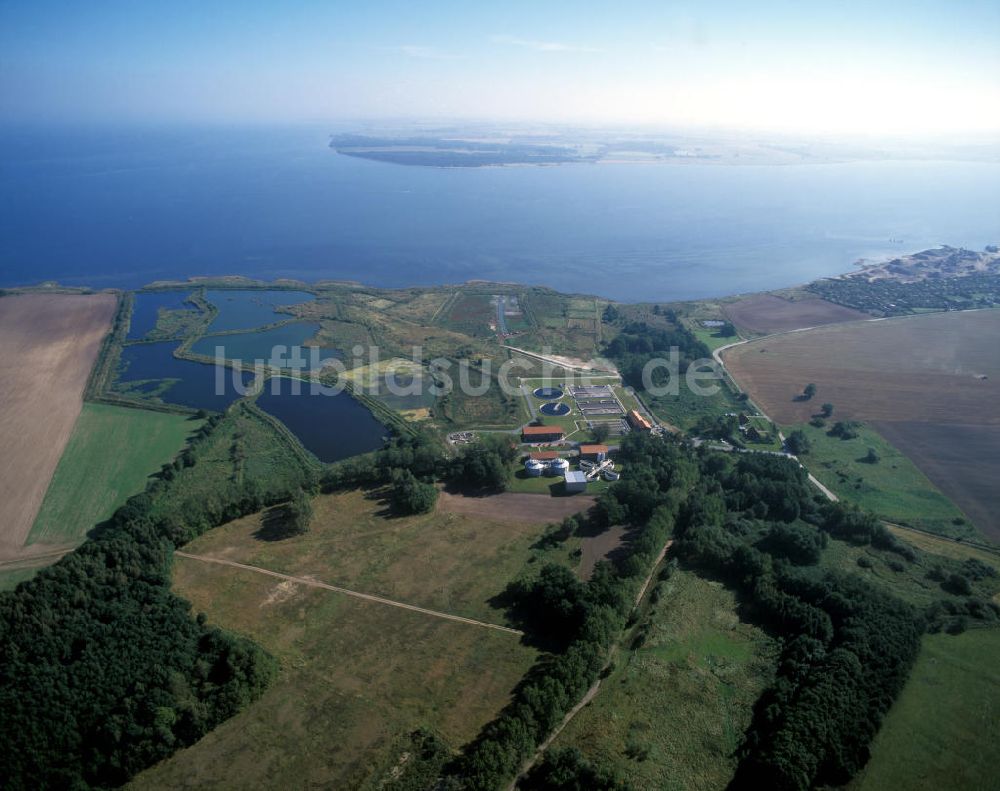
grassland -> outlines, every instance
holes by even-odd
[[[917,662],[904,690],[890,711],[872,746],[872,758],[850,787],[854,791],[899,788],[913,791],[952,788],[985,791],[997,788],[996,746],[1000,738],[1000,675],[997,671],[996,658],[1000,653],[1000,629],[970,631],[956,636],[938,634],[926,636]]]
[[[416,727],[429,728],[455,749],[467,741],[508,702],[510,692],[535,659],[535,651],[519,645],[518,637],[358,600],[327,591],[303,588],[255,573],[177,559],[174,588],[214,622],[253,638],[280,659],[281,675],[261,699],[193,745],[135,779],[132,788],[332,788],[377,789],[391,774],[392,768],[407,759],[399,744]]]
[[[304,477],[316,471],[316,463],[287,430],[250,405],[237,404],[224,418],[199,448],[197,465],[177,471],[175,479],[179,482],[157,499],[154,507],[156,515],[182,514],[187,502],[205,502],[217,498],[219,492],[232,484],[254,480],[263,495],[287,491],[289,487],[300,485]]]
[[[255,639],[279,658],[282,670],[278,680],[262,699],[191,747],[137,778],[135,788],[179,788],[197,785],[223,788],[292,787],[379,788],[402,758],[404,737],[418,727],[429,728],[455,750],[470,739],[508,702],[510,693],[538,655],[515,636],[368,602],[247,571],[177,557],[174,587],[214,622]],[[280,539],[280,512],[270,512],[241,519],[207,533],[184,547],[191,554],[234,560],[497,624],[505,615],[489,602],[513,577],[547,559],[570,564],[574,541],[547,551],[533,546],[546,527],[533,516],[513,518],[511,511],[462,514],[442,507],[427,516],[391,517],[376,493],[356,491],[315,498],[313,525],[306,535]]]
[[[213,530],[186,547],[185,552],[220,557],[297,576],[313,577],[327,583],[477,619],[497,622],[504,614],[489,603],[520,570],[533,554],[532,546],[544,527],[544,518],[511,519],[509,514],[495,513],[492,518],[451,513],[442,508],[430,514],[407,517],[391,517],[378,493],[357,491],[315,498],[315,518],[308,534],[284,540],[267,540],[279,528],[280,510],[247,517]]]
[[[785,428],[802,430],[810,441],[810,450],[801,460],[818,479],[840,497],[893,522],[909,525],[951,537],[977,538],[978,534],[958,508],[934,486],[909,459],[870,428],[862,426],[857,429],[858,438],[846,440],[829,436],[829,427],[819,428],[806,424]],[[873,448],[880,460],[876,463],[865,462],[869,447]]]
[[[691,430],[701,419],[714,419],[726,413],[737,412],[745,408],[734,396],[729,386],[720,380],[717,384],[719,389],[711,396],[703,396],[696,394],[681,377],[677,395],[654,396],[648,393],[643,394],[644,399],[655,416],[663,421],[684,431]],[[704,387],[710,385],[711,381],[701,381],[700,386]]]
[[[150,476],[175,457],[202,422],[180,415],[90,403],[84,406],[47,491],[26,543],[79,544],[94,525],[108,518],[127,498],[144,490]]]
[[[737,765],[734,754],[750,721],[753,704],[770,681],[777,652],[775,643],[757,628],[738,621],[735,596],[721,585],[681,569],[659,587],[656,602],[636,631],[637,639],[619,653],[613,670],[593,702],[581,711],[554,743],[556,747],[574,746],[599,764],[617,769],[636,789],[724,789]]]

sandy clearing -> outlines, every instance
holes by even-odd
[[[109,294],[87,295],[26,294],[0,298],[0,446],[5,450],[0,461],[0,560],[18,557],[82,406],[84,388],[101,343],[109,329],[116,305],[116,296]]]
[[[581,543],[582,553],[577,573],[581,580],[589,581],[598,562],[608,558],[608,556],[622,545],[627,530],[625,526],[617,525],[609,528],[596,536],[585,537]]]
[[[554,497],[543,494],[519,493],[505,493],[478,497],[453,494],[442,491],[439,497],[437,509],[456,514],[486,518],[496,521],[507,521],[527,523],[540,523],[559,522],[565,517],[587,510],[595,504],[597,498],[587,495],[578,495],[563,497]]]

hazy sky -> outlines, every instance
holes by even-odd
[[[0,0],[0,118],[7,121],[290,121],[374,118],[485,118],[616,124],[643,123],[745,127],[793,132],[892,133],[1000,132],[1000,2],[744,2],[497,2],[295,2],[157,0]]]

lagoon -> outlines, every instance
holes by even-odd
[[[309,451],[322,461],[329,463],[378,449],[389,431],[366,407],[344,392],[335,395],[311,394],[309,385],[301,383],[301,392],[297,395],[292,392],[292,380],[285,378],[277,377],[270,380],[257,401],[258,406],[284,423]],[[272,385],[279,390],[273,393]]]
[[[114,389],[157,398],[166,403],[212,411],[222,411],[230,404],[242,396],[233,383],[234,372],[226,369],[222,388],[218,386],[215,366],[176,358],[172,354],[178,344],[174,341],[129,345],[122,350],[119,375]],[[235,374],[244,387],[252,383],[254,374],[239,372]]]
[[[315,300],[315,295],[307,292],[280,290],[225,290],[207,290],[206,299],[220,310],[210,325],[208,332],[218,332],[251,329],[291,318],[290,314],[276,312],[276,308]]]
[[[140,292],[135,294],[130,326],[127,338],[131,340],[143,338],[155,328],[160,310],[194,309],[193,305],[184,303],[189,295],[189,291],[166,291],[162,292]]]
[[[191,346],[192,353],[216,357],[216,347],[224,347],[223,357],[232,360],[241,360],[247,365],[259,360],[284,367],[290,367],[287,361],[293,347],[301,347],[299,352],[307,370],[312,367],[312,347],[304,346],[305,342],[314,336],[321,326],[317,322],[295,322],[263,331],[202,337]],[[343,358],[342,352],[329,347],[318,347],[319,362],[332,358]]]

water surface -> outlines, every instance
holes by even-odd
[[[253,382],[253,374],[224,369],[221,384],[218,380],[216,366],[175,358],[172,353],[178,344],[176,340],[163,342],[127,346],[122,350],[119,375],[116,384],[117,388],[127,391],[134,388],[141,394],[152,395],[166,403],[213,411],[222,411],[230,404],[242,396],[233,383],[234,374],[245,387]],[[141,383],[130,387],[129,383]]]
[[[290,314],[276,312],[275,308],[314,300],[315,296],[309,292],[278,290],[207,290],[206,299],[218,308],[219,312],[208,327],[209,332],[251,329],[291,318]]]
[[[163,292],[140,292],[134,295],[134,302],[129,332],[127,339],[140,339],[144,337],[155,328],[160,310],[194,309],[193,305],[184,303],[190,293],[184,291],[167,291]]]
[[[283,378],[273,378],[257,400],[257,405],[283,422],[309,451],[323,462],[332,462],[377,449],[382,446],[384,437],[389,433],[386,427],[375,418],[371,411],[345,392],[334,395],[312,394],[308,385],[302,384],[300,395],[293,394],[290,380]],[[278,394],[272,393],[272,386],[277,382]]]
[[[351,279],[386,287],[462,282],[474,278],[512,280],[628,300],[666,300],[713,296],[787,286],[846,271],[857,258],[913,251],[943,243],[978,248],[1000,241],[1000,165],[991,163],[872,162],[826,165],[742,166],[645,164],[457,169],[405,167],[338,155],[327,146],[330,128],[71,128],[0,129],[0,286],[56,279],[68,284],[137,287],[157,279],[238,273],[262,278]]]

